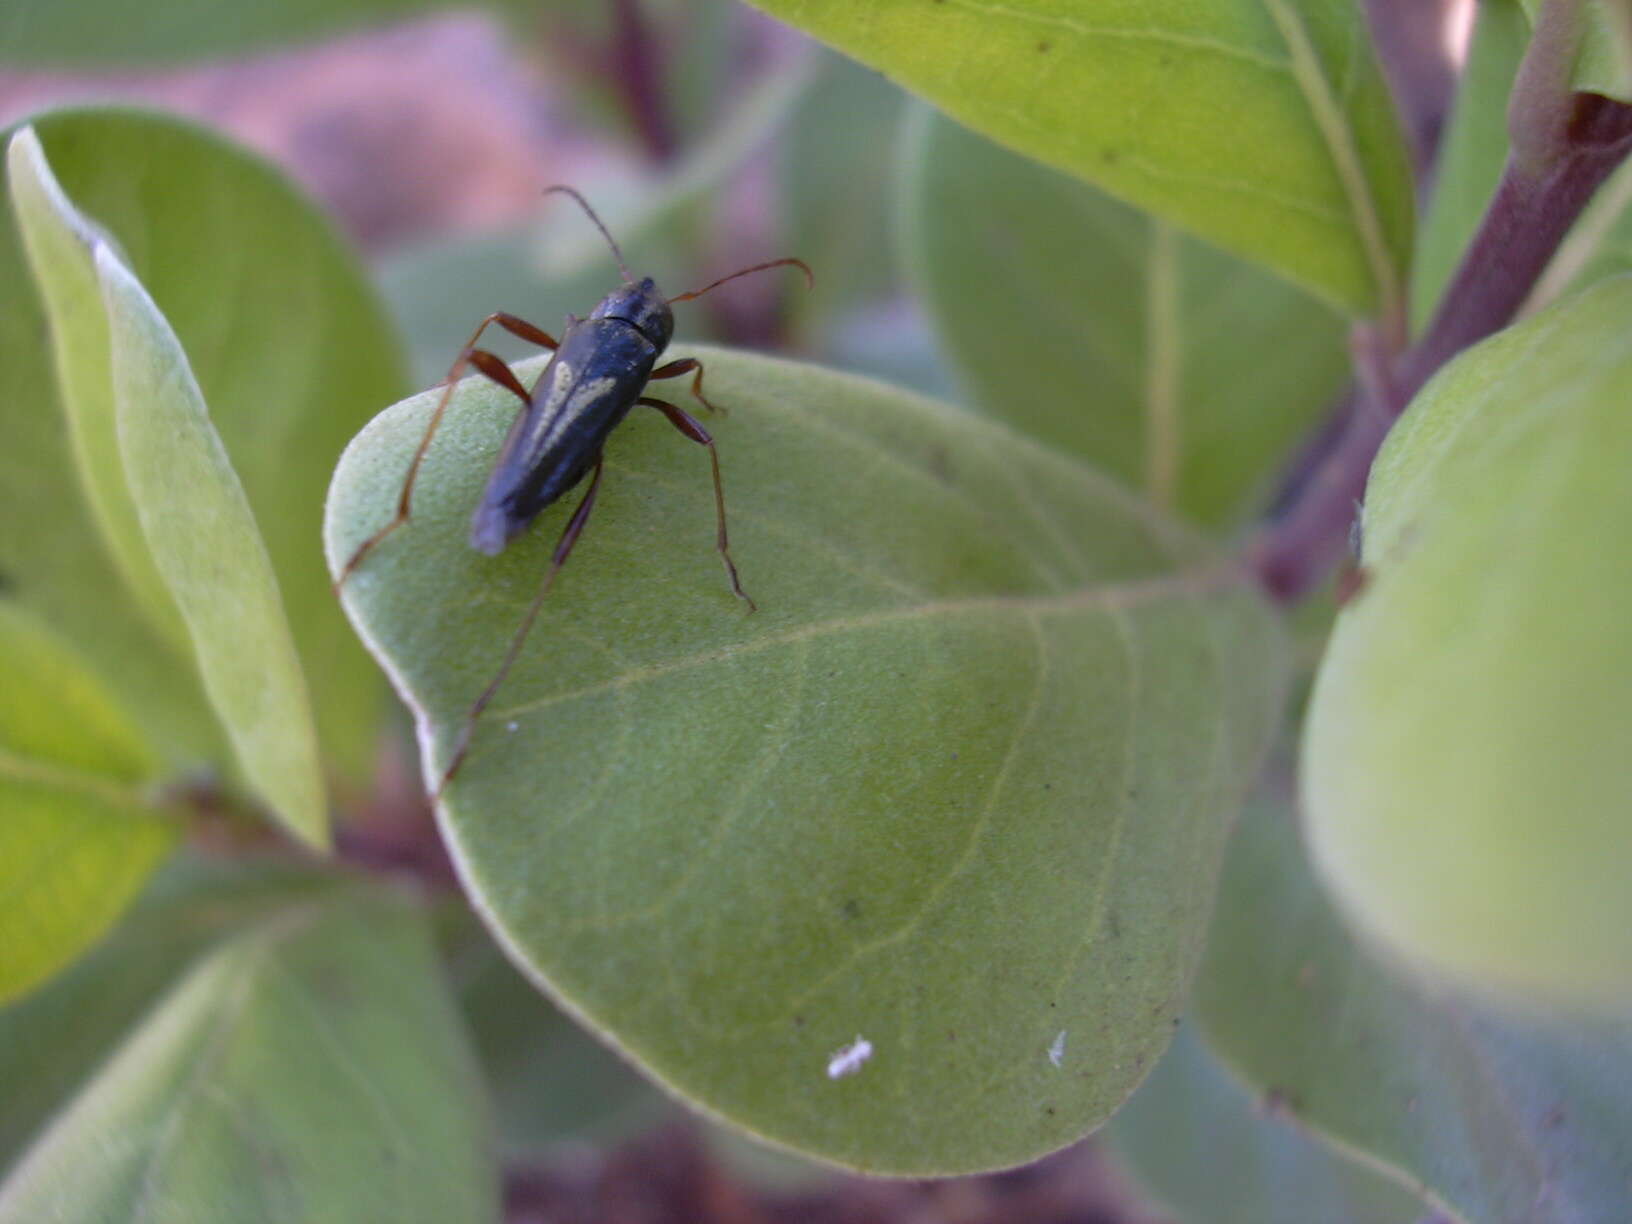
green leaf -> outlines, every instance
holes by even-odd
[[[1391,432],[1369,475],[1364,522],[1365,596],[1344,606],[1317,679],[1304,740],[1302,782],[1312,850],[1325,877],[1356,922],[1404,958],[1494,990],[1600,1007],[1625,1015],[1632,996],[1632,900],[1622,867],[1632,856],[1632,826],[1623,816],[1632,768],[1623,733],[1632,692],[1632,640],[1625,632],[1624,606],[1632,599],[1632,572],[1614,564],[1632,508],[1626,456],[1632,455],[1632,354],[1624,343],[1632,306],[1632,277],[1618,277],[1566,299],[1467,351],[1424,388]]]
[[[1361,8],[1343,0],[1106,0],[1087,9],[1072,0],[1021,0],[1001,5],[982,0],[755,0],[759,6],[874,67],[985,136],[1094,184],[1112,195],[1276,272],[1349,311],[1389,313],[1400,301],[1400,273],[1410,245],[1412,191],[1407,159],[1385,86],[1373,57]]]
[[[1600,93],[1626,101],[1632,101],[1632,16],[1623,0],[1561,0],[1565,3],[1582,3],[1583,19],[1570,82],[1576,90]],[[1545,0],[1520,0],[1527,15],[1534,22]]]
[[[78,961],[27,995],[0,1010],[0,1122],[0,1167],[12,1165],[22,1150],[103,1061],[130,1027],[203,951],[270,912],[301,903],[336,887],[336,878],[292,861],[245,855],[231,860],[198,858],[183,852],[170,858],[115,926]]]
[[[1149,1078],[1115,1118],[1106,1134],[1140,1183],[1180,1220],[1201,1224],[1300,1224],[1347,1221],[1357,1224],[1416,1224],[1424,1215],[1423,1202],[1377,1172],[1340,1155],[1306,1133],[1280,1107],[1278,1100],[1255,1097],[1218,1063],[1192,1029],[1181,1030]]]
[[[96,231],[76,213],[53,179],[34,131],[26,128],[10,142],[8,163],[38,280],[48,284],[59,276],[82,282],[88,268],[99,286],[105,320],[100,335],[74,328],[57,334],[63,367],[74,365],[82,344],[101,344],[90,360],[106,364],[119,472],[87,471],[84,478],[121,480],[137,521],[141,539],[117,538],[116,549],[139,549],[180,613],[210,701],[226,730],[249,785],[293,832],[317,846],[327,844],[326,814],[314,732],[301,671],[270,565],[243,490],[212,426],[184,352],[152,300]]]
[[[1339,318],[1298,290],[1075,181],[992,144],[925,109],[909,143],[904,215],[911,264],[943,337],[980,405],[993,414],[1140,487],[1155,503],[1208,526],[1233,525],[1263,502],[1265,487],[1303,433],[1328,410],[1343,381],[1348,361]]]
[[[669,1102],[620,1058],[589,1035],[539,992],[508,962],[488,934],[478,926],[461,903],[462,926],[449,959],[451,977],[486,1078],[498,1125],[501,1157],[507,1164],[545,1159],[552,1146],[574,1142],[611,1146],[661,1119]]]
[[[442,982],[427,929],[417,910],[396,898],[355,894],[286,910],[214,951],[170,991],[25,1156],[0,1190],[0,1221],[153,1219],[478,1221],[498,1218],[497,1174],[492,1165],[474,1061]]]
[[[0,899],[0,1003],[30,989],[76,958],[112,924],[172,843],[175,833],[174,818],[143,789],[158,773],[158,762],[126,714],[66,643],[11,600],[0,600],[0,655],[6,680],[0,688]]]
[[[781,192],[785,252],[803,258],[817,273],[814,285],[789,298],[796,330],[816,341],[857,307],[886,297],[896,286],[890,214],[883,202],[900,161],[900,121],[907,100],[900,90],[878,74],[843,57],[823,52],[816,81],[794,112],[776,151]]]
[[[179,343],[147,293],[106,245],[94,250],[110,326],[113,375],[122,458],[148,545],[188,625],[205,688],[230,737],[248,783],[292,832],[319,849],[327,844],[327,817],[316,738],[303,673],[284,614],[275,577],[242,487],[219,440]]]
[[[1469,1224],[1589,1224],[1618,1217],[1632,1179],[1632,1026],[1506,1015],[1426,981],[1413,980],[1370,957],[1343,926],[1304,860],[1289,802],[1279,793],[1250,804],[1229,851],[1206,958],[1196,984],[1194,1012],[1208,1042],[1227,1065],[1291,1116],[1394,1176]]]
[[[316,548],[324,485],[345,441],[374,412],[406,391],[403,360],[393,328],[360,266],[314,207],[271,167],[193,126],[160,116],[104,110],[60,112],[35,121],[61,188],[81,213],[105,226],[181,341],[265,541],[307,676],[326,762],[344,777],[364,774],[375,742],[381,695],[375,672],[340,613]],[[140,688],[116,675],[132,666],[125,653],[103,647],[102,636],[129,639],[131,630],[95,607],[115,601],[106,581],[91,584],[82,553],[102,551],[98,541],[66,538],[48,548],[29,538],[8,539],[0,528],[0,569],[14,574],[19,596],[65,624],[82,650],[120,684],[128,703],[146,708],[157,695],[186,683],[191,700],[201,701],[189,650],[152,667]],[[6,429],[29,447],[14,470],[0,471],[0,499],[27,518],[38,518],[36,497],[48,496],[52,520],[82,518],[63,498],[80,481],[49,461],[61,446],[32,419],[57,413],[39,367],[48,356],[24,301],[0,326],[0,340],[16,360],[0,366],[18,399],[2,406]],[[138,662],[153,651],[133,650]]]
[[[28,287],[31,280],[14,227],[0,223],[0,283],[14,287],[0,313],[0,433],[7,441],[0,449],[0,576],[7,595],[66,636],[126,709],[141,711],[142,729],[173,769],[190,772],[223,755],[219,732],[192,666],[154,632],[112,560],[83,493],[51,370],[48,323]]]
[[[608,1147],[639,1132],[662,1117],[668,1101],[629,1066],[570,1019],[517,971],[483,931],[456,952],[449,969],[483,1070],[498,1121],[499,1153],[507,1163],[538,1160],[562,1142],[591,1142]]]
[[[705,349],[710,397],[732,411],[717,422],[735,555],[758,614],[733,599],[712,551],[713,507],[706,458],[654,413],[641,412],[615,434],[598,511],[439,806],[443,828],[473,899],[510,954],[570,1009],[675,1091],[746,1130],[830,1161],[875,1172],[944,1173],[1016,1163],[1068,1142],[1109,1116],[1167,1041],[1197,949],[1223,829],[1278,708],[1285,660],[1278,625],[1244,579],[1110,481],[987,423],[879,384],[739,353]],[[467,547],[470,514],[515,407],[496,387],[464,384],[421,469],[412,522],[379,547],[344,588],[347,610],[417,715],[427,780],[439,777],[471,703],[498,666],[571,506],[560,503],[497,560]],[[335,568],[387,517],[435,397],[430,392],[385,412],[348,448],[331,489],[326,545]],[[875,1053],[855,1076],[830,1080],[828,1059],[861,1036]],[[1062,1070],[1046,1054],[1060,1029],[1075,1043]]]
[[[1517,0],[1487,0],[1478,5],[1476,22],[1435,167],[1431,201],[1419,231],[1417,252],[1412,264],[1410,286],[1411,325],[1414,332],[1423,330],[1481,219],[1499,179],[1508,151],[1507,109],[1514,78],[1529,39],[1529,24]]]
[[[200,58],[238,55],[287,43],[314,41],[375,23],[394,22],[448,7],[444,0],[327,0],[319,5],[306,0],[260,0],[255,4],[223,5],[217,0],[151,0],[143,6],[141,21],[128,20],[128,11],[116,0],[53,0],[49,3],[10,4],[0,9],[0,62],[28,68],[170,63]],[[536,8],[525,0],[486,0],[485,7],[532,13]]]
[[[107,549],[144,614],[170,645],[184,651],[189,642],[187,629],[145,543],[136,506],[126,480],[118,440],[109,325],[91,252],[106,239],[96,226],[77,212],[54,178],[33,129],[23,128],[11,139],[7,151],[7,167],[13,205],[33,274],[51,318],[58,383],[79,470],[80,487],[91,505]]]

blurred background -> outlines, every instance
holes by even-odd
[[[369,258],[410,342],[423,381],[439,379],[476,320],[495,309],[509,309],[553,331],[568,310],[586,313],[617,277],[603,241],[567,201],[540,202],[543,187],[570,182],[592,201],[638,272],[652,274],[671,295],[760,260],[794,253],[822,270],[812,294],[794,278],[750,277],[689,306],[679,319],[680,335],[800,354],[946,391],[927,332],[892,270],[890,187],[905,98],[889,83],[732,0],[549,0],[403,17],[424,4],[350,3],[307,14],[293,3],[256,16],[207,0],[145,5],[141,31],[99,36],[87,3],[9,5],[0,18],[0,124],[47,106],[93,101],[158,107],[211,124],[278,163],[319,200]],[[104,4],[109,22],[129,24],[116,5]]]
[[[888,82],[732,0],[520,0],[448,13],[415,1],[256,5],[179,0],[142,4],[137,18],[111,0],[12,0],[0,10],[0,125],[54,106],[109,102],[185,114],[262,153],[306,188],[366,258],[408,344],[419,383],[439,381],[477,320],[504,309],[555,332],[567,312],[585,313],[617,280],[602,238],[568,202],[539,195],[551,183],[573,184],[595,205],[637,274],[652,274],[670,295],[758,261],[794,254],[818,270],[814,291],[792,276],[747,277],[678,310],[678,335],[801,356],[957,399],[958,393],[900,268],[892,222],[911,103]],[[451,969],[494,1085],[505,1164],[508,1219],[566,1224],[811,1221],[1038,1222],[1045,1224],[1154,1224],[1162,1215],[1140,1206],[1131,1184],[1093,1140],[1011,1174],[920,1184],[851,1179],[767,1151],[688,1116],[558,1014],[500,957],[449,887],[445,935]],[[369,804],[346,833],[352,855],[452,883],[417,791],[405,734]],[[488,333],[503,356],[523,356],[518,341]]]

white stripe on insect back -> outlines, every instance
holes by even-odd
[[[570,363],[558,359],[554,365],[552,381],[518,453],[536,456],[555,446],[565,432],[595,407],[616,386],[617,378],[606,376],[587,380],[574,387],[576,372]]]

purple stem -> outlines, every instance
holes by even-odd
[[[1547,149],[1510,156],[1491,202],[1425,334],[1396,358],[1372,351],[1356,357],[1378,363],[1361,374],[1357,406],[1335,447],[1299,488],[1297,495],[1254,545],[1250,559],[1266,589],[1279,601],[1293,603],[1319,582],[1341,558],[1355,510],[1363,495],[1371,464],[1392,423],[1431,376],[1456,354],[1508,325],[1523,304],[1560,243],[1598,187],[1618,167],[1632,146],[1632,106],[1593,94],[1571,94],[1564,122]]]

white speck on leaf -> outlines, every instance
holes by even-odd
[[[519,724],[514,720],[507,722],[506,727],[507,732],[513,733],[517,730]]]
[[[1061,1030],[1054,1039],[1047,1052],[1050,1063],[1057,1069],[1062,1066],[1066,1040],[1066,1030]]]
[[[827,1068],[827,1076],[834,1080],[857,1073],[872,1055],[873,1049],[871,1042],[858,1035],[853,1043],[840,1049],[830,1058]]]

